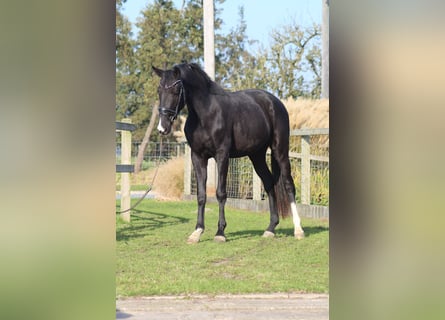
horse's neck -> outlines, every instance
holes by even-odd
[[[209,94],[201,95],[194,95],[192,94],[187,97],[187,105],[189,112],[189,114],[192,114],[198,118],[200,118],[204,116],[207,116],[210,112],[209,108],[208,107],[210,103],[211,97]]]

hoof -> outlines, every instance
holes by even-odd
[[[263,234],[262,237],[265,238],[274,238],[275,234],[272,232],[266,230]]]
[[[226,237],[224,236],[218,235],[214,237],[214,241],[217,242],[226,242]]]
[[[300,230],[302,231],[298,231],[294,233],[295,238],[298,240],[300,240],[304,238],[305,237],[304,232],[305,231]]]
[[[199,228],[198,228],[190,235],[187,241],[188,244],[194,244],[199,242],[201,234],[203,233],[203,229]]]
[[[197,239],[193,238],[190,236],[187,240],[187,244],[195,244],[199,242],[199,238]]]

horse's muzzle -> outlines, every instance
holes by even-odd
[[[162,124],[162,120],[160,120],[158,125],[157,129],[160,134],[165,135],[169,134],[171,130],[171,124],[167,126],[165,126]]]

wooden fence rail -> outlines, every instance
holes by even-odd
[[[290,134],[292,136],[301,136],[301,154],[295,153],[290,153],[289,155],[290,157],[301,158],[301,203],[305,205],[310,205],[310,190],[311,182],[310,184],[311,170],[311,160],[315,160],[329,162],[329,157],[312,156],[311,153],[310,137],[316,135],[329,135],[329,128],[320,128],[318,129],[308,129],[292,130]]]

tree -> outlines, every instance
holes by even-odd
[[[266,88],[263,77],[265,64],[265,59],[260,56],[257,57],[249,52],[248,47],[256,42],[255,40],[249,40],[246,33],[247,25],[244,16],[244,7],[239,6],[239,21],[237,26],[231,29],[227,35],[218,34],[216,37],[216,80],[225,87],[231,90],[239,90],[249,88]]]
[[[132,39],[131,24],[125,16],[121,13],[123,0],[117,0],[116,21],[116,118],[119,120],[130,115],[138,106],[141,102],[141,96],[139,91],[138,93],[136,70],[136,59],[134,51],[135,41]]]
[[[131,117],[137,129],[133,134],[135,140],[142,140],[135,169],[140,170],[144,152],[149,141],[158,138],[158,132],[152,132],[157,116],[157,88],[159,79],[152,74],[151,65],[168,68],[182,61],[203,63],[203,15],[202,0],[183,0],[181,8],[176,8],[172,0],[155,0],[141,12],[141,17],[136,24],[140,30],[136,39],[132,35],[130,22],[122,13],[122,5],[126,0],[117,0],[116,27],[116,118]],[[321,75],[320,26],[316,25],[310,28],[303,29],[295,23],[274,30],[271,34],[271,46],[267,48],[261,47],[253,54],[249,48],[256,41],[248,39],[246,31],[247,27],[244,17],[244,7],[239,7],[239,24],[226,35],[217,33],[223,23],[219,16],[221,9],[217,7],[225,0],[216,0],[214,21],[216,57],[216,80],[231,91],[250,88],[259,88],[271,91],[281,98],[296,97],[306,97],[319,98],[321,89]],[[171,135],[165,139],[175,139]]]
[[[225,87],[231,90],[238,90],[250,88],[257,88],[269,90],[281,98],[294,97],[319,98],[321,90],[321,63],[320,38],[321,33],[320,26],[315,24],[308,28],[304,29],[294,22],[271,31],[271,44],[269,48],[260,47],[256,53],[251,53],[248,48],[257,41],[248,39],[246,32],[247,25],[244,19],[244,8],[239,7],[239,24],[226,35],[217,35],[216,79]]]
[[[329,10],[330,0],[322,0],[322,74],[321,87],[322,85],[321,94],[322,98],[329,98]]]
[[[202,59],[203,51],[202,24],[202,5],[200,0],[185,0],[181,9],[176,9],[172,0],[155,0],[153,4],[148,6],[142,13],[142,18],[137,24],[140,30],[137,42],[136,56],[138,64],[139,82],[143,90],[143,102],[132,115],[141,130],[134,135],[142,138],[142,129],[146,128],[143,140],[139,148],[137,160],[135,164],[135,172],[140,171],[144,152],[150,139],[156,118],[157,88],[159,79],[153,75],[151,68],[152,65],[164,68],[170,67],[175,64],[182,61],[198,61]],[[157,132],[152,135],[158,136]],[[165,139],[172,139],[171,136]]]
[[[321,33],[319,25],[315,24],[311,27],[303,29],[295,23],[293,23],[272,31],[271,35],[272,41],[271,47],[267,52],[267,59],[270,72],[268,76],[270,90],[282,98],[296,97],[320,98],[321,82],[320,76],[321,60],[321,54],[319,42]]]

